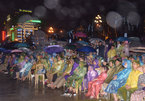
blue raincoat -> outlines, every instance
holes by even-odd
[[[131,68],[131,64],[132,64],[130,60],[124,60],[122,64],[124,66],[126,62],[127,64],[127,68],[124,69],[117,74],[116,73],[117,79],[115,80],[113,80],[110,82],[105,90],[105,92],[110,93],[117,93],[119,88],[120,88],[125,85],[129,75],[132,69]]]

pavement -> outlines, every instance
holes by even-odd
[[[37,89],[34,85],[34,82],[29,82],[28,80],[21,82],[23,81],[19,81],[11,79],[8,75],[5,75],[0,73],[0,101],[96,101],[95,99],[91,100],[85,97],[84,94],[79,95],[74,97],[67,97],[61,96],[63,93],[64,92],[63,89],[59,89],[53,90],[49,88],[45,87],[44,89],[42,86],[42,84],[39,84],[39,86]],[[108,100],[97,100],[100,101],[110,101]]]

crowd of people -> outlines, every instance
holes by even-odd
[[[36,74],[44,74],[46,79],[45,78],[45,83],[47,87],[54,89],[58,88],[65,87],[65,91],[63,96],[74,96],[80,92],[84,91],[87,93],[84,95],[92,99],[99,99],[100,96],[105,96],[111,94],[113,95],[114,101],[118,101],[118,99],[122,99],[125,101],[128,99],[131,101],[142,101],[145,96],[145,57],[143,54],[137,55],[139,54],[129,54],[129,44],[127,41],[123,42],[115,42],[112,40],[107,44],[104,42],[98,41],[94,44],[90,44],[97,52],[93,52],[85,53],[77,52],[77,50],[65,49],[65,51],[58,54],[54,53],[53,54],[49,54],[44,51],[33,51],[33,54],[19,53],[8,54],[2,53],[0,55],[0,71],[8,74],[14,79],[22,80],[23,81],[27,79],[31,74],[31,78],[35,77]],[[43,68],[36,69],[38,64],[44,64]],[[40,77],[40,82],[42,81]]]

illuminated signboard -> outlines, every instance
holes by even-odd
[[[19,13],[20,12],[32,13],[32,11],[30,10],[19,9]]]
[[[16,33],[12,32],[12,41],[16,40],[15,39],[15,34]]]
[[[41,20],[29,20],[25,22],[37,23],[41,23]]]

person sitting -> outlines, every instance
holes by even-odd
[[[113,56],[114,58],[117,54],[115,48],[115,47],[116,46],[112,45],[110,50],[109,50],[107,54],[108,58],[108,61],[112,59],[113,59]]]
[[[125,101],[127,100],[127,93],[129,96],[128,95],[129,99],[132,92],[133,93],[136,89],[137,91],[137,84],[139,75],[144,74],[142,72],[138,70],[139,65],[140,66],[138,61],[134,61],[132,66],[133,68],[129,75],[129,76],[125,85],[119,89],[119,94],[121,94],[121,95]]]
[[[133,93],[131,95],[130,101],[142,101],[145,96],[145,65],[143,65],[142,68],[142,70],[144,74],[142,74],[139,76],[138,83],[138,90],[137,90]]]
[[[99,93],[101,89],[102,85],[107,77],[107,75],[108,67],[106,66],[101,67],[102,71],[101,69],[101,74],[96,78],[88,83],[88,91],[86,95],[86,96],[90,96],[91,100],[93,98],[97,98],[98,100],[99,96]]]
[[[131,66],[132,64],[130,60],[125,60],[127,59],[123,60],[123,63],[122,63],[125,68],[126,69],[124,69],[115,75],[114,76],[113,80],[110,82],[105,90],[105,92],[110,93],[112,93],[114,97],[114,100],[117,101],[118,100],[117,95],[118,89],[125,85],[128,77],[131,71]]]
[[[79,62],[79,66],[74,70],[73,75],[67,78],[66,86],[69,88],[68,92],[73,93],[73,95],[79,94],[78,93],[78,89],[82,89],[79,87],[81,87],[84,77],[86,73],[86,69],[84,60],[81,56],[79,59],[80,61]]]

